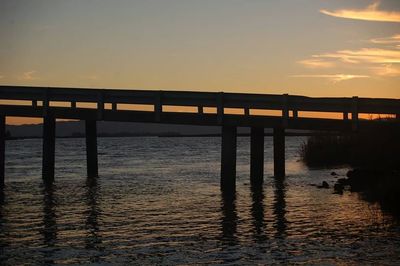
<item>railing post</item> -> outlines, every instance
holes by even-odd
[[[71,101],[71,107],[72,109],[76,109],[76,101]]]
[[[274,128],[273,132],[274,158],[274,174],[275,178],[280,178],[285,176],[285,132],[284,128],[280,127],[276,127],[278,128]]]
[[[246,107],[245,109],[244,107],[244,114],[245,116],[249,116],[250,114],[250,109]]]
[[[99,120],[103,120],[104,108],[104,96],[103,92],[99,92],[98,96],[97,105],[97,119]]]
[[[353,131],[357,130],[358,126],[358,97],[356,96],[355,95],[352,99],[352,129]]]
[[[97,141],[97,121],[95,120],[86,120],[85,122],[86,136],[86,146],[87,168],[87,177],[90,178],[94,178],[98,177],[98,162]]]
[[[112,104],[112,109],[113,111],[117,111],[117,104],[118,103],[114,102]]]
[[[51,114],[47,113],[48,114],[44,117],[43,128],[43,144],[42,173],[42,177],[45,183],[52,183],[54,180],[55,155],[55,135],[56,121],[55,117]]]
[[[343,120],[348,120],[349,119],[348,112],[343,112]]]
[[[222,138],[221,149],[222,147],[221,156],[221,189],[224,191],[231,192],[235,190],[236,185],[236,156],[237,134],[237,128],[234,126],[222,126]]]
[[[293,118],[296,119],[298,118],[298,111],[294,109],[292,112],[293,112]]]
[[[217,118],[218,124],[222,124],[223,122],[224,109],[223,102],[224,94],[225,93],[221,92],[217,94]]]
[[[0,188],[1,190],[4,186],[5,172],[5,143],[6,131],[5,116],[2,114],[0,114]]]
[[[283,94],[282,112],[283,122],[283,126],[285,129],[288,125],[289,114],[288,101],[288,94]]]
[[[199,114],[203,114],[204,113],[203,106],[198,106],[198,112]]]
[[[250,180],[252,186],[258,186],[262,185],[263,181],[264,165],[264,128],[260,127],[251,127],[250,152]]]
[[[47,116],[48,110],[50,105],[49,102],[48,88],[47,90],[46,88],[43,96],[43,115],[44,117]]]
[[[155,114],[155,120],[156,122],[160,122],[161,121],[162,107],[162,91],[159,91],[156,95],[154,110]]]

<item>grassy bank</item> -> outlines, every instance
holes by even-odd
[[[301,156],[306,165],[310,167],[328,167],[340,165],[349,165],[353,167],[400,170],[400,128],[395,129],[379,129],[351,134],[343,136],[312,136],[303,145],[301,149]]]
[[[300,152],[303,160],[306,165],[310,167],[332,167],[342,165],[348,165],[354,169],[349,171],[346,179],[340,179],[335,186],[336,192],[341,193],[344,189],[348,189],[352,191],[359,192],[365,200],[372,202],[379,202],[383,209],[392,213],[400,218],[400,128],[395,129],[379,129],[362,132],[344,136],[314,136],[309,138],[303,145]]]

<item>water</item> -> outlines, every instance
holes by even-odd
[[[325,180],[332,184],[336,179],[329,174],[333,169],[309,170],[299,161],[298,150],[304,138],[287,138],[286,148],[287,160],[287,178],[283,181],[275,181],[272,177],[272,140],[266,137],[265,152],[265,185],[260,189],[252,192],[249,183],[249,138],[238,138],[237,192],[234,198],[221,194],[219,186],[220,152],[220,138],[154,138],[99,138],[99,180],[86,181],[84,139],[57,139],[56,152],[56,183],[49,188],[41,184],[41,140],[28,140],[8,141],[6,149],[6,186],[3,200],[0,206],[0,264],[8,265],[25,264],[210,264],[310,264],[398,264],[400,260],[400,227],[376,205],[360,200],[357,194],[348,192],[343,195],[332,194],[332,190],[319,189],[309,184],[319,184]],[[334,169],[340,176],[344,176],[348,168]]]

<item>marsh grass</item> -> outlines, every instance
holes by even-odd
[[[307,166],[321,168],[342,165],[348,165],[354,169],[347,174],[348,178],[337,183],[342,190],[347,184],[351,191],[359,192],[362,198],[370,202],[378,202],[381,206],[383,210],[392,213],[395,217],[400,218],[400,128],[383,129],[381,128],[349,135],[341,136],[312,136],[303,144],[300,151],[302,159]]]

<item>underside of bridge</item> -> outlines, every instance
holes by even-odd
[[[227,192],[234,191],[236,187],[236,164],[237,142],[237,126],[223,126],[221,128],[221,189]],[[49,184],[54,183],[55,169],[55,153],[56,131],[56,119],[53,115],[49,114],[43,118],[42,167],[42,176],[44,183]],[[264,173],[264,127],[251,127],[250,142],[250,180],[251,186],[262,186]],[[87,178],[97,178],[99,174],[98,167],[97,136],[97,120],[85,120]],[[282,127],[278,127],[273,130],[274,150],[274,177],[285,177],[285,131]],[[0,116],[0,186],[4,187],[5,163],[5,116]]]

